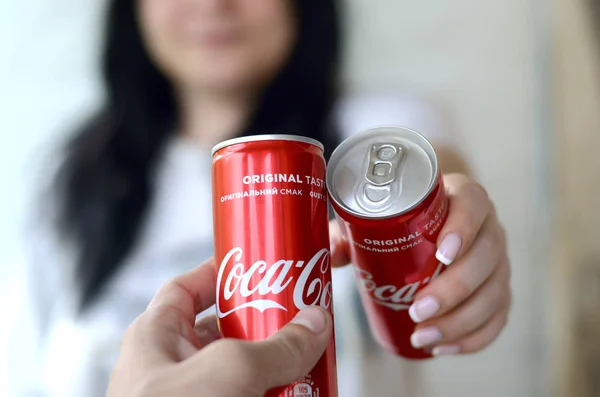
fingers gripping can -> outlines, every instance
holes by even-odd
[[[354,267],[362,301],[374,337],[382,347],[391,352],[413,360],[432,357],[427,352],[412,347],[409,339],[416,326],[409,316],[408,310],[418,291],[434,280],[446,267],[436,259],[436,241],[447,216],[448,202],[443,186],[442,176],[433,147],[425,138],[416,132],[402,127],[384,126],[366,130],[344,141],[332,154],[327,171],[327,183],[334,210],[344,236],[348,240],[351,260]]]
[[[311,305],[319,305],[332,312],[333,308],[329,245],[328,206],[325,178],[325,161],[323,157],[323,145],[309,138],[284,135],[262,135],[225,141],[213,148],[212,182],[213,186],[214,240],[217,285],[216,308],[220,330],[225,337],[253,340],[261,340],[269,337],[290,321],[301,309]],[[337,397],[337,386],[334,337],[312,371],[304,378],[292,384],[269,391],[268,397]]]

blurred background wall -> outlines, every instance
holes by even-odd
[[[600,177],[600,111],[600,12],[600,4],[590,0],[560,0],[554,16],[556,51],[554,62],[556,87],[554,98],[557,124],[556,155],[556,226],[553,248],[553,298],[550,302],[555,309],[551,326],[553,330],[552,388],[561,396],[600,396],[600,280],[600,213],[599,209]]]
[[[514,307],[510,325],[496,344],[477,356],[439,360],[425,364],[410,364],[388,356],[382,365],[395,368],[404,375],[381,390],[376,366],[365,377],[364,396],[506,396],[515,397],[548,396],[549,390],[550,359],[561,360],[561,353],[548,341],[567,340],[548,328],[553,309],[549,303],[549,291],[554,288],[549,272],[549,249],[555,179],[555,121],[551,106],[555,106],[553,51],[557,37],[550,34],[548,15],[554,2],[538,0],[456,0],[451,2],[440,0],[413,1],[405,0],[346,0],[348,27],[347,67],[343,76],[348,89],[361,92],[386,90],[417,93],[434,101],[447,118],[447,125],[462,136],[461,142],[479,178],[489,191],[507,228],[513,267]],[[80,0],[39,0],[35,2],[4,2],[0,3],[0,153],[0,178],[3,188],[0,210],[0,263],[9,263],[10,252],[18,243],[18,229],[24,220],[29,190],[36,182],[31,165],[49,145],[54,145],[101,100],[95,66],[102,1]],[[6,265],[0,265],[0,281],[11,269]]]

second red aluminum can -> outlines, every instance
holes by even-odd
[[[421,134],[403,127],[383,126],[364,131],[344,141],[333,153],[328,166],[327,185],[335,212],[343,234],[348,241],[351,261],[354,266],[362,301],[373,335],[380,345],[391,352],[410,359],[422,359],[432,357],[425,350],[412,348],[410,338],[415,329],[415,324],[409,316],[409,309],[417,293],[437,277],[446,266],[436,259],[436,241],[448,214],[448,201],[436,155],[432,146]]]
[[[214,147],[212,169],[215,260],[217,264],[217,286],[216,307],[220,330],[225,337],[262,341],[272,335],[285,325],[302,309],[311,305],[319,305],[333,312],[327,200],[323,146],[318,142],[308,138],[284,135],[261,135],[226,141]],[[333,335],[329,346],[310,374],[293,384],[271,390],[267,393],[267,397],[337,397],[335,343]]]

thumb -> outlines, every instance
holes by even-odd
[[[292,383],[309,373],[323,354],[332,338],[333,324],[332,318],[328,311],[318,306],[311,306],[300,311],[292,321],[271,337],[261,342],[253,343],[251,347],[257,368],[261,368],[262,376],[260,380],[262,388],[267,389]]]

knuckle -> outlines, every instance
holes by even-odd
[[[505,287],[503,283],[495,280],[492,286],[490,291],[489,296],[485,297],[488,303],[486,306],[487,312],[493,312],[503,307],[506,300],[507,292]]]
[[[422,327],[430,327],[432,326],[438,328],[441,333],[443,337],[442,340],[445,341],[450,341],[459,339],[463,336],[469,331],[470,325],[463,321],[457,316],[444,316],[443,317],[427,323],[423,324]]]
[[[477,222],[477,220],[475,214],[471,211],[469,210],[464,212],[462,215],[462,224],[467,227],[467,228],[472,229],[474,228]]]
[[[472,195],[474,197],[478,199],[478,200],[489,201],[489,194],[487,190],[479,183],[473,181],[467,185],[467,188]]]
[[[501,333],[507,324],[508,320],[507,312],[502,312],[504,313],[499,314],[497,320],[493,322],[490,326],[491,329],[488,340],[488,345],[495,341]]]
[[[501,331],[505,328],[508,323],[509,320],[508,311],[506,311],[501,315],[499,323],[499,327],[497,335],[499,335]]]
[[[488,197],[489,209],[490,214],[495,218],[499,215],[498,214],[497,208],[494,202]]]
[[[513,301],[513,299],[511,291],[509,289],[505,302],[499,315],[500,317],[499,322],[501,322],[502,326],[502,327],[506,326],[509,320],[510,313]]]
[[[172,278],[169,280],[161,286],[160,287],[156,293],[153,300],[150,304],[151,305],[159,298],[163,296],[167,295],[174,289],[176,284],[175,283],[174,278]]]
[[[485,252],[500,252],[500,236],[496,231],[492,230],[488,230],[487,232],[482,234],[479,238],[479,243]]]
[[[512,306],[513,300],[512,295],[510,290],[508,290],[508,291],[505,298],[503,302],[503,308],[505,312],[504,316],[506,317],[504,323],[506,324],[508,321],[508,314],[510,313]]]
[[[158,305],[149,310],[146,312],[147,320],[150,324],[161,324],[170,323],[174,322],[178,320],[178,311],[172,307],[168,305]]]
[[[504,226],[498,221],[496,219],[497,231],[498,235],[501,240],[503,243],[504,245],[506,242],[506,230]]]
[[[447,292],[448,300],[453,303],[459,301],[466,299],[472,292],[474,288],[467,280],[461,277],[456,277],[449,283],[449,287]]]
[[[443,279],[440,278],[437,284],[431,284],[435,289],[434,295],[438,296],[441,305],[444,312],[450,311],[457,304],[462,301],[470,295],[473,289],[467,281],[459,277],[447,277]]]
[[[503,261],[498,271],[499,273],[499,277],[498,277],[501,283],[505,290],[510,290],[511,270],[506,261]]]
[[[493,339],[490,335],[481,335],[481,336],[473,340],[463,343],[461,351],[466,354],[473,354],[481,351],[492,343]]]
[[[162,294],[164,294],[168,292],[173,288],[175,279],[177,277],[172,277],[166,281],[159,289],[157,292],[157,295]]]
[[[466,343],[461,349],[461,351],[465,354],[474,354],[479,352],[485,348],[487,344],[481,343],[476,344],[472,344]]]
[[[154,321],[159,321],[170,315],[170,309],[168,306],[162,305],[157,305],[148,310],[147,313],[148,318]]]
[[[496,341],[501,332],[504,328],[508,320],[506,315],[503,313],[497,315],[485,328],[481,330],[477,336],[473,338],[470,342],[466,344],[465,349],[465,353],[475,353],[480,351],[489,346]]]
[[[505,273],[506,271],[505,281],[506,287],[509,291],[510,294],[511,286],[512,274],[512,270],[510,266],[508,265],[503,266],[506,268]]]
[[[140,322],[140,318],[138,317],[125,331],[123,334],[122,340],[122,344],[124,345],[136,339],[136,335],[139,322]]]
[[[494,222],[494,226],[491,231],[490,234],[492,237],[494,241],[498,246],[502,246],[504,245],[505,237],[504,231],[502,227],[496,222]]]
[[[439,319],[436,324],[442,332],[446,340],[455,340],[466,336],[478,329],[490,319],[490,314],[497,310],[503,305],[502,296],[498,288],[494,288],[498,291],[491,293],[492,297],[484,302],[472,303],[453,312]]]
[[[441,298],[442,309],[439,317],[434,320],[436,326],[440,328],[445,340],[455,340],[471,333],[483,326],[499,321],[496,317],[510,305],[511,297],[510,289],[498,273],[490,279],[480,289],[467,281],[458,277],[446,280],[443,284],[439,284],[435,295]]]
[[[505,305],[510,303],[512,291],[511,292],[510,277],[510,270],[503,266],[502,268],[497,271],[497,275],[495,278],[495,283],[499,292],[501,302]]]

